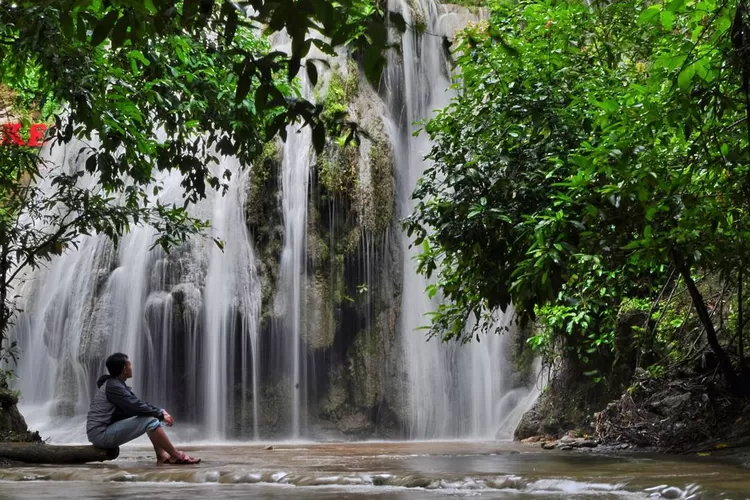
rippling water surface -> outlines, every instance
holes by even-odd
[[[104,464],[65,467],[55,466],[13,467],[0,469],[0,500],[49,498],[118,499],[246,498],[427,499],[461,497],[475,497],[483,499],[612,499],[627,498],[738,499],[750,498],[750,472],[740,464],[707,457],[682,458],[637,454],[610,454],[598,452],[544,451],[535,447],[513,443],[442,442],[284,444],[256,445],[197,446],[186,448],[194,455],[203,458],[203,463],[197,466],[155,466],[150,449],[139,446],[123,448],[120,459]]]

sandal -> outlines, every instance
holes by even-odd
[[[180,457],[171,457],[164,462],[165,464],[170,465],[192,465],[199,464],[202,460],[199,458],[193,458],[188,455],[183,453]]]

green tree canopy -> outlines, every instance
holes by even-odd
[[[536,0],[524,2],[497,1],[490,22],[466,29],[458,44],[457,97],[424,128],[435,143],[428,157],[433,161],[413,194],[420,203],[404,224],[423,248],[419,270],[438,279],[428,292],[447,298],[432,318],[431,333],[446,339],[470,340],[480,331],[468,327],[470,317],[512,305],[521,318],[532,319],[541,315],[552,333],[585,360],[611,343],[618,306],[624,296],[647,296],[666,282],[672,270],[685,279],[702,322],[729,378],[734,378],[692,277],[695,268],[735,277],[745,262],[748,242],[747,193],[750,188],[747,146],[747,21],[742,2],[649,2],[638,0],[591,2]],[[535,338],[539,346],[553,339]]]

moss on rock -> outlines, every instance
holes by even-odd
[[[326,386],[319,394],[317,409],[320,420],[343,434],[369,438],[382,430],[391,437],[400,417],[398,397],[386,398],[387,391],[397,385],[393,366],[386,362],[386,355],[398,341],[395,334],[400,282],[400,262],[391,262],[392,253],[400,246],[396,239],[387,236],[393,223],[395,183],[393,153],[384,118],[388,110],[375,91],[361,78],[358,63],[349,59],[345,66],[334,67],[326,85],[321,86],[318,101],[326,106],[327,119],[339,118],[357,122],[363,131],[358,141],[345,145],[343,138],[330,138],[314,163],[308,211],[307,242],[307,282],[305,310],[306,345],[317,356],[331,357],[333,363],[327,374]],[[389,422],[382,429],[377,422]]]
[[[358,181],[357,174],[358,151],[355,145],[342,145],[337,142],[329,141],[324,150],[318,158],[316,164],[317,178],[320,185],[328,196],[350,197],[357,188]]]
[[[24,419],[17,407],[18,399],[18,394],[9,390],[2,384],[0,387],[0,442],[4,441],[15,442],[38,442],[42,440],[37,432],[30,432]]]
[[[262,311],[266,320],[272,309],[270,306],[279,276],[279,264],[282,248],[283,222],[280,195],[279,191],[280,187],[279,178],[281,166],[281,149],[277,142],[269,142],[264,145],[263,153],[254,163],[251,167],[248,192],[245,207],[245,213],[247,226],[255,242],[259,265],[258,269],[261,283]]]
[[[307,346],[311,349],[329,349],[333,344],[336,328],[336,324],[332,302],[330,298],[329,281],[319,270],[314,276],[310,277],[306,292],[307,313],[306,318],[307,323],[305,329]]]
[[[349,350],[348,356],[351,361],[351,375],[353,380],[360,381],[358,385],[360,389],[354,393],[354,402],[357,406],[365,408],[373,408],[378,406],[382,398],[382,371],[384,363],[382,347],[383,343],[382,329],[376,324],[369,331],[365,330],[361,331],[356,335],[355,340]]]

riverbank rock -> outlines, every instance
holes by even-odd
[[[604,384],[598,384],[580,375],[579,370],[568,364],[563,364],[552,375],[550,382],[531,409],[524,414],[514,433],[514,439],[521,440],[535,436],[548,436],[558,438],[573,430],[577,435],[594,434],[594,414],[604,408],[609,401],[619,396],[619,391],[613,391]]]
[[[17,407],[18,400],[16,395],[11,391],[5,388],[0,388],[0,442],[40,442],[41,438],[37,432],[30,432],[24,419]]]
[[[565,350],[560,352],[561,361],[552,369],[549,383],[532,408],[524,414],[514,433],[514,439],[520,440],[539,435],[561,437],[572,430],[577,435],[594,435],[595,414],[605,408],[609,402],[620,397],[630,384],[635,373],[636,351],[631,346],[638,327],[646,321],[646,316],[639,312],[625,312],[620,315],[615,336],[614,349],[608,354],[601,354],[598,366],[582,365],[565,356]],[[584,374],[595,369],[602,375],[598,381]]]
[[[598,447],[599,444],[597,440],[590,437],[576,437],[573,433],[569,433],[558,440],[542,440],[541,445],[542,449],[550,450],[553,449],[567,450],[580,449],[589,449]],[[525,442],[532,442],[527,439]]]
[[[706,375],[668,381],[645,378],[636,382],[633,391],[627,392],[596,415],[595,436],[607,445],[620,444],[650,448],[665,452],[692,453],[750,446],[750,405],[745,399],[733,397],[726,389],[723,383]]]

